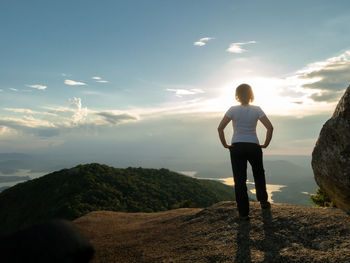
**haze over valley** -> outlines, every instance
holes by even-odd
[[[311,206],[311,202],[309,195],[314,193],[317,188],[317,186],[314,180],[310,162],[310,157],[300,156],[265,156],[265,170],[268,190],[270,190],[270,200],[277,203],[289,203],[298,205]],[[13,154],[0,154],[0,162],[1,166],[0,171],[0,191],[19,182],[23,182],[29,179],[37,178],[54,171],[65,168],[69,168],[82,163],[88,163],[78,157],[66,159],[55,156],[39,156],[11,153]],[[216,180],[224,183],[233,187],[233,178],[229,160],[198,161],[185,160],[185,159],[167,160],[167,167],[162,167],[160,162],[143,168],[166,168],[191,177]],[[115,161],[106,162],[106,164],[116,167],[125,168],[130,166],[130,163],[125,162]],[[248,182],[248,187],[251,193],[251,197],[255,199],[254,190],[254,184]],[[253,182],[253,178],[249,167],[248,172],[248,181]],[[94,162],[95,159],[91,158],[90,162]]]

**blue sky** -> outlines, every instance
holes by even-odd
[[[216,134],[216,127],[226,109],[234,103],[234,88],[242,82],[251,83],[256,95],[256,104],[261,106],[274,122],[275,136],[266,154],[289,154],[310,155],[323,123],[331,116],[337,102],[349,83],[350,71],[350,1],[184,1],[35,1],[2,1],[0,8],[0,71],[0,152],[80,154],[91,152],[109,155],[126,153],[136,166],[141,158],[151,160],[166,156],[173,159],[183,155],[202,158],[205,151],[222,157],[226,152],[221,147]],[[138,156],[140,149],[149,149],[147,158]],[[264,137],[260,126],[259,137]]]

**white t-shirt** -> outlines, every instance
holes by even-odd
[[[262,118],[265,114],[259,106],[249,105],[246,106],[240,105],[236,106],[233,106],[227,111],[225,115],[232,120],[234,132],[232,139],[232,143],[243,142],[247,142],[259,144],[256,132],[256,128],[258,119]]]

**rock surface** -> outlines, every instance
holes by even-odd
[[[93,263],[133,262],[144,263],[162,262],[217,263],[225,262],[229,263],[268,262],[350,262],[350,216],[338,209],[332,208],[311,208],[280,204],[272,204],[271,210],[261,210],[258,202],[251,202],[250,221],[243,221],[239,219],[235,202],[225,201],[205,209],[195,208],[186,208],[154,213],[129,213],[102,211],[92,212],[74,221],[79,230],[85,235],[95,248],[95,257]]]
[[[336,206],[346,210],[350,210],[350,85],[339,102],[331,119],[328,120],[324,125],[321,131],[315,147],[312,154],[312,166],[314,173],[315,179],[320,188],[325,192]]]

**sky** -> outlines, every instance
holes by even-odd
[[[233,91],[241,83],[250,83],[255,94],[254,104],[262,108],[274,125],[274,137],[265,155],[301,155],[310,156],[324,122],[331,117],[338,101],[350,82],[350,2],[346,0],[330,1],[323,0],[293,1],[266,0],[240,1],[179,0],[175,1],[154,0],[102,1],[32,1],[2,0],[0,6],[0,153],[24,153],[62,156],[67,159],[79,156],[81,161],[99,161],[116,160],[120,166],[137,166],[162,167],[167,165],[167,160],[219,160],[228,156],[227,151],[221,146],[217,133],[217,125],[229,107],[236,104]],[[258,124],[259,141],[264,142],[264,129]],[[226,137],[229,142],[233,128],[227,127]]]

